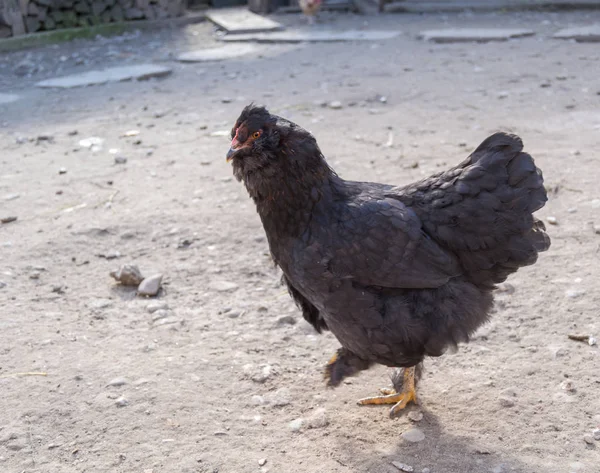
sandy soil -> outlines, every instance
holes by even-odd
[[[600,222],[600,111],[600,52],[597,46],[548,39],[557,28],[596,21],[592,13],[528,14],[501,15],[325,17],[330,27],[394,28],[404,33],[397,39],[375,43],[261,46],[260,54],[222,63],[187,65],[172,62],[170,53],[215,44],[210,24],[106,40],[85,41],[2,56],[1,91],[20,94],[21,100],[0,107],[0,217],[19,216],[17,221],[0,227],[0,472],[27,472],[392,473],[394,460],[431,473],[600,472],[600,442],[589,437],[600,424],[600,349],[566,338],[571,332],[600,336],[597,283],[600,236],[592,228]],[[390,382],[386,368],[374,368],[335,390],[325,390],[320,369],[338,345],[330,334],[319,336],[306,324],[279,283],[279,272],[272,267],[259,219],[242,186],[233,180],[224,159],[229,141],[210,133],[229,129],[242,107],[252,99],[312,130],[335,170],[347,178],[405,184],[459,161],[493,130],[518,132],[544,172],[551,198],[539,216],[556,218],[557,225],[548,225],[554,246],[532,267],[522,270],[503,287],[492,322],[457,353],[428,361],[420,388],[422,420],[388,419],[387,408],[360,408],[354,402]],[[37,80],[90,67],[150,60],[170,64],[175,72],[164,80],[61,91],[34,89]],[[438,26],[499,25],[533,28],[538,36],[505,43],[433,45],[415,40],[417,31]],[[147,308],[158,301],[138,299],[132,291],[117,287],[107,273],[125,262],[135,262],[145,274],[164,273],[164,290],[158,300],[169,308],[152,315]],[[25,56],[43,68],[24,78],[13,73]],[[105,140],[97,153],[81,147],[78,140],[94,136]],[[423,442],[409,443],[400,435],[415,426],[425,434]],[[338,99],[345,107],[335,111],[318,103]],[[301,24],[299,17],[286,16],[283,22]],[[127,164],[114,164],[115,155],[127,157]],[[140,136],[120,137],[135,128]]]

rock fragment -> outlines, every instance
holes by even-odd
[[[138,295],[143,296],[152,297],[157,295],[160,290],[163,277],[163,274],[156,274],[146,278],[140,283],[137,291]]]
[[[125,286],[139,286],[144,279],[143,275],[137,266],[132,264],[124,264],[116,271],[111,271],[110,276],[120,283]]]

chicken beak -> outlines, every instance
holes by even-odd
[[[232,140],[229,151],[227,153],[226,158],[226,162],[229,162],[228,163],[233,159],[233,155],[241,148],[240,143],[237,139],[237,136]]]

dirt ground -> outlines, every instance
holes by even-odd
[[[0,217],[18,216],[18,220],[0,227],[0,472],[17,472],[396,473],[395,461],[429,473],[600,472],[600,442],[590,436],[600,425],[600,348],[568,339],[572,333],[600,336],[598,305],[600,222],[600,51],[598,46],[550,39],[559,28],[598,21],[598,13],[444,15],[324,16],[322,27],[402,30],[400,38],[381,42],[260,46],[260,53],[220,63],[180,64],[172,60],[173,53],[216,44],[210,24],[75,43],[9,54],[0,57],[0,90],[21,96],[19,101],[0,106]],[[345,178],[404,184],[460,161],[492,131],[503,130],[518,133],[544,173],[551,198],[539,217],[555,217],[557,225],[547,225],[554,244],[533,267],[523,269],[502,287],[493,320],[455,354],[428,360],[420,389],[422,420],[388,419],[388,408],[363,408],[354,403],[389,383],[388,368],[373,368],[334,390],[325,389],[320,369],[338,346],[332,334],[317,335],[294,307],[269,259],[267,244],[254,206],[224,160],[229,139],[212,133],[229,129],[243,106],[253,100],[313,131],[330,163]],[[34,81],[92,67],[151,61],[172,65],[174,73],[165,79],[60,91],[35,89]],[[421,29],[476,25],[532,28],[537,36],[504,43],[432,45],[415,39]],[[146,274],[164,273],[164,291],[157,300],[145,300],[114,284],[108,272],[132,261]],[[416,427],[426,435],[423,441],[410,444],[400,434]],[[89,136],[103,138],[102,148],[92,152],[78,143]],[[343,103],[342,110],[320,105],[332,99]],[[281,17],[289,25],[302,25],[298,16]],[[169,307],[150,314],[158,301]],[[141,131],[136,137],[121,136],[133,129]],[[126,164],[115,164],[115,156],[127,157]]]

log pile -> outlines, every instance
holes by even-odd
[[[184,14],[185,0],[0,0],[0,38],[41,31],[48,31],[60,28],[80,27],[91,26],[106,23],[133,20],[154,20],[175,17]]]

